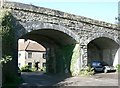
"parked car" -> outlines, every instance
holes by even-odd
[[[109,71],[116,71],[115,67],[114,66],[110,66],[106,63],[102,61],[93,61],[91,64],[91,66],[95,71],[96,72],[104,71],[102,72],[107,73]]]

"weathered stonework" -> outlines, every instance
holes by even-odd
[[[77,42],[80,46],[80,62],[81,66],[79,67],[84,67],[86,66],[88,62],[87,49],[87,45],[92,41],[98,38],[99,38],[103,37],[108,38],[112,40],[118,44],[119,46],[120,44],[120,36],[119,38],[120,31],[118,27],[117,29],[117,25],[112,24],[101,21],[96,20],[80,16],[78,16],[71,14],[66,13],[55,10],[50,9],[41,7],[39,7],[31,5],[24,4],[18,3],[14,3],[11,2],[7,3],[6,4],[4,7],[5,8],[11,9],[12,13],[16,20],[16,21],[15,25],[18,31],[17,33],[17,37],[19,38],[27,33],[31,32],[35,30],[46,29],[56,30],[62,32],[66,34],[75,40],[76,40],[76,44]]]

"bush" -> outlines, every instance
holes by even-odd
[[[94,74],[95,73],[93,68],[89,67],[91,66],[89,64],[86,68],[82,69],[81,69],[79,74],[82,76],[89,76]]]
[[[16,88],[25,81],[21,78],[23,77],[13,76],[10,74],[9,73],[6,77],[7,82],[6,80],[5,82],[2,86],[2,88]]]
[[[31,68],[29,69],[33,72],[36,71],[36,68]]]
[[[4,57],[0,58],[0,62],[1,64],[5,64],[12,60],[12,57],[11,56],[7,56],[5,55]]]
[[[21,72],[32,72],[32,69],[27,65],[22,67],[21,67],[20,71],[21,69]]]
[[[120,72],[120,64],[117,64],[116,67],[117,72]]]
[[[41,71],[46,72],[46,67],[43,67],[42,66]]]

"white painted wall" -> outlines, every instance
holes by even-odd
[[[40,69],[41,67],[42,69],[43,63],[46,63],[46,59],[43,59],[43,55],[45,52],[46,51],[40,52],[35,51],[37,52],[33,51],[31,51],[29,52],[32,52],[32,58],[28,58],[28,53],[29,51],[24,51],[25,50],[21,51],[23,50],[19,51],[18,49],[18,63],[19,68],[23,67],[24,66],[29,64],[27,63],[32,63],[32,67],[34,67],[35,62],[40,62],[39,65]],[[24,39],[19,39],[18,44],[21,43],[23,43],[24,45],[25,41]],[[28,42],[37,43],[35,41],[27,40]],[[19,55],[20,53],[21,55],[20,57]],[[19,65],[20,62],[20,67]]]
[[[40,68],[42,68],[42,64],[45,63],[46,63],[46,59],[43,59],[43,54],[46,52],[32,52],[32,58],[28,58],[28,52],[24,51],[18,51],[18,64],[19,68],[23,67],[24,66],[29,64],[27,63],[32,63],[32,67],[34,67],[35,62],[40,62],[39,65]],[[19,55],[19,54],[21,54],[20,58]],[[20,62],[20,67],[19,65]]]
[[[32,58],[28,58],[28,52],[26,52],[26,65],[31,62],[33,67],[34,67],[35,62],[40,62],[39,65],[40,68],[42,68],[42,64],[45,63],[46,63],[46,59],[43,59],[43,54],[46,52],[32,52]]]
[[[22,42],[23,44],[25,41],[25,39],[20,39],[19,38],[18,43]]]
[[[25,58],[25,52],[27,51],[18,51],[18,66],[21,68],[21,67],[25,66],[25,60],[26,56]],[[20,53],[21,55],[20,57],[19,55]],[[20,67],[19,65],[20,62]]]

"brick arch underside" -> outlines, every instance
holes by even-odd
[[[120,40],[117,38],[114,37],[116,36],[104,34],[102,35],[92,36],[92,37],[88,39],[87,50],[88,63],[89,65],[92,61],[97,60],[103,61],[110,65],[114,65],[118,63],[114,63],[115,61],[115,57],[118,50],[120,46]]]

